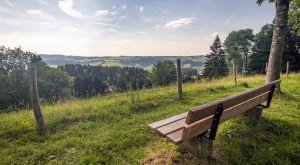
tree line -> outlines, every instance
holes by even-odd
[[[233,31],[229,34],[224,43],[226,55],[227,55],[228,65],[233,65],[232,70],[235,77],[235,85],[236,83],[236,77],[238,71],[243,75],[249,73],[259,73],[266,72],[266,83],[280,78],[280,73],[283,69],[282,65],[286,65],[286,61],[292,62],[292,66],[295,66],[294,71],[299,71],[299,52],[300,20],[300,0],[268,0],[270,2],[275,3],[275,17],[273,24],[264,26],[258,34],[254,35],[252,29],[244,29],[236,31]],[[209,69],[203,69],[211,74],[204,73],[204,77],[219,77],[219,75],[212,73],[217,73],[217,71],[209,71]],[[218,62],[207,62],[204,68],[215,68],[213,65]],[[208,61],[212,61],[218,58],[213,58],[208,55],[207,57]],[[266,0],[257,0],[256,3],[260,5]],[[223,55],[219,52],[219,56]],[[264,62],[266,62],[264,70]],[[214,52],[213,48],[211,52]]]
[[[228,75],[229,68],[236,77],[236,74],[246,75],[251,74],[265,74],[266,70],[266,66],[269,59],[272,41],[274,26],[274,24],[265,24],[257,34],[254,34],[252,29],[243,29],[235,31],[230,32],[226,38],[223,45],[221,42],[219,37],[217,36],[213,43],[211,47],[211,54],[206,55],[206,59],[205,66],[203,72],[203,77],[211,79],[212,78],[216,78],[223,77]],[[297,35],[297,29],[295,29],[290,25],[288,28],[285,38],[286,38],[281,65],[281,71],[285,73],[287,60],[289,61],[291,66],[294,66],[291,71],[300,71],[300,36]]]
[[[30,65],[37,65],[38,80],[40,97],[43,100],[47,100],[52,101],[67,97],[69,96],[69,78],[67,74],[60,70],[54,68],[50,68],[46,63],[44,63],[40,57],[31,52],[23,51],[20,47],[12,49],[1,46],[0,49],[0,107],[0,112],[3,111],[17,110],[19,108],[29,107],[28,106],[30,100],[29,93],[28,75],[27,70]]]
[[[149,72],[141,68],[133,67],[123,67],[125,68],[117,67],[107,67],[86,65],[74,64],[66,64],[68,65],[59,66],[58,68],[66,73],[70,76],[71,80],[72,94],[77,97],[87,97],[94,96],[98,94],[103,94],[115,91],[119,92],[123,92],[129,89],[135,90],[140,89],[147,88],[151,88],[152,84],[149,78],[148,79]]]
[[[168,60],[164,61],[158,61],[158,63],[154,65],[151,72],[137,67],[109,67],[73,64],[62,65],[57,68],[51,68],[43,61],[41,57],[31,52],[23,51],[20,47],[16,48],[8,48],[1,45],[0,50],[0,112],[11,111],[29,107],[30,100],[28,78],[28,66],[35,65],[37,69],[37,79],[39,95],[42,102],[47,103],[51,103],[63,99],[68,99],[72,97],[90,97],[101,94],[106,94],[112,92],[123,92],[129,90],[137,90],[154,86],[166,86],[176,82],[176,67],[173,62]],[[198,74],[196,69],[188,68],[183,68],[183,81],[185,82],[190,81]]]

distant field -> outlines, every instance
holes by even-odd
[[[0,114],[0,164],[123,164],[200,164],[199,160],[187,153],[150,130],[147,125],[156,121],[184,112],[193,107],[264,84],[264,77],[260,76],[238,78],[239,87],[234,87],[232,78],[228,78],[192,84],[184,84],[183,88],[184,94],[184,100],[179,102],[176,98],[176,86],[163,87],[143,90],[136,92],[130,92],[64,102],[51,106],[41,106],[48,129],[46,136],[38,135],[35,130],[36,126],[32,110],[27,110],[5,114]],[[214,159],[209,163],[226,164],[298,164],[300,160],[300,74],[291,74],[289,78],[282,77],[282,86],[283,96],[275,96],[270,108],[263,111],[262,121],[258,128],[252,128],[249,119],[241,117],[236,118],[222,124],[219,128],[215,144]]]
[[[125,65],[121,64],[118,60],[106,60],[105,63],[101,64],[101,66],[117,66],[121,67]]]
[[[57,65],[50,64],[49,66],[53,68],[57,68],[59,66]]]
[[[177,58],[181,58],[182,67],[185,68],[194,68],[196,69],[203,68],[205,60],[205,57],[201,55],[195,56],[183,56],[179,57],[173,56],[130,56],[108,57],[87,57],[75,56],[53,55],[46,55],[42,54],[40,55],[45,62],[51,66],[56,66],[68,64],[72,64],[93,65],[110,66],[133,67],[139,67],[143,68],[147,70],[151,70],[154,64],[158,62],[158,61],[169,60],[173,61],[175,63]]]

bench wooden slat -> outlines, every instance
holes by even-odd
[[[185,124],[185,118],[182,119],[175,122],[170,123],[167,125],[160,127],[156,129],[155,130],[159,132],[161,135],[165,136],[176,131],[180,129],[182,129]]]
[[[150,124],[149,127],[154,130],[160,127],[162,127],[170,123],[175,122],[182,119],[186,118],[188,112],[186,112],[166,119]]]
[[[279,86],[281,80],[277,80],[272,82],[271,82],[260,87],[243,92],[240,93],[232,96],[226,97],[222,99],[216,101],[200,106],[190,109],[186,119],[186,124],[190,124],[195,122],[199,120],[200,119],[213,115],[218,105],[222,102],[224,109],[226,109],[248,100],[269,91],[273,84],[277,86]]]
[[[253,108],[263,102],[267,101],[268,97],[268,96],[270,92],[267,92],[254,98],[241,103],[237,105],[224,110],[224,111],[220,119],[220,123],[224,122],[229,119],[239,115],[239,114],[243,113],[252,108]],[[209,116],[200,120],[189,125],[184,126],[183,131],[183,138],[181,139],[185,140],[190,139],[210,129],[213,118],[213,115],[212,115],[210,116]]]
[[[168,139],[175,144],[179,144],[183,142],[182,136],[183,132],[183,129],[181,129],[179,130],[174,132],[170,134],[169,134],[166,136],[167,138]]]

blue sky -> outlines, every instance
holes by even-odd
[[[14,47],[20,46],[25,50],[29,50],[37,53],[91,56],[147,55],[191,55],[208,54],[209,48],[217,34],[224,40],[230,31],[246,28],[252,28],[256,33],[264,24],[272,22],[275,14],[274,4],[265,3],[261,6],[256,5],[256,0],[0,0],[0,44],[5,46]]]

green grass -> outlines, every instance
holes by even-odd
[[[182,151],[180,147],[174,145],[150,130],[147,125],[151,123],[186,111],[190,108],[199,105],[258,86],[264,83],[264,78],[260,76],[239,78],[239,86],[234,88],[231,78],[227,78],[210,82],[202,82],[195,84],[187,84],[183,85],[185,99],[181,101],[176,100],[176,86],[149,89],[136,92],[130,92],[70,101],[51,106],[43,106],[42,108],[48,131],[43,137],[36,132],[36,125],[32,111],[23,111],[6,114],[0,114],[0,164],[111,164],[196,164],[204,160],[198,160],[190,154]],[[251,121],[242,117],[233,119],[220,125],[214,147],[214,163],[221,164],[296,164],[300,162],[300,74],[292,74],[288,79],[283,77],[282,86],[283,96],[275,96],[270,109],[264,109],[262,120],[258,128],[251,127]]]

